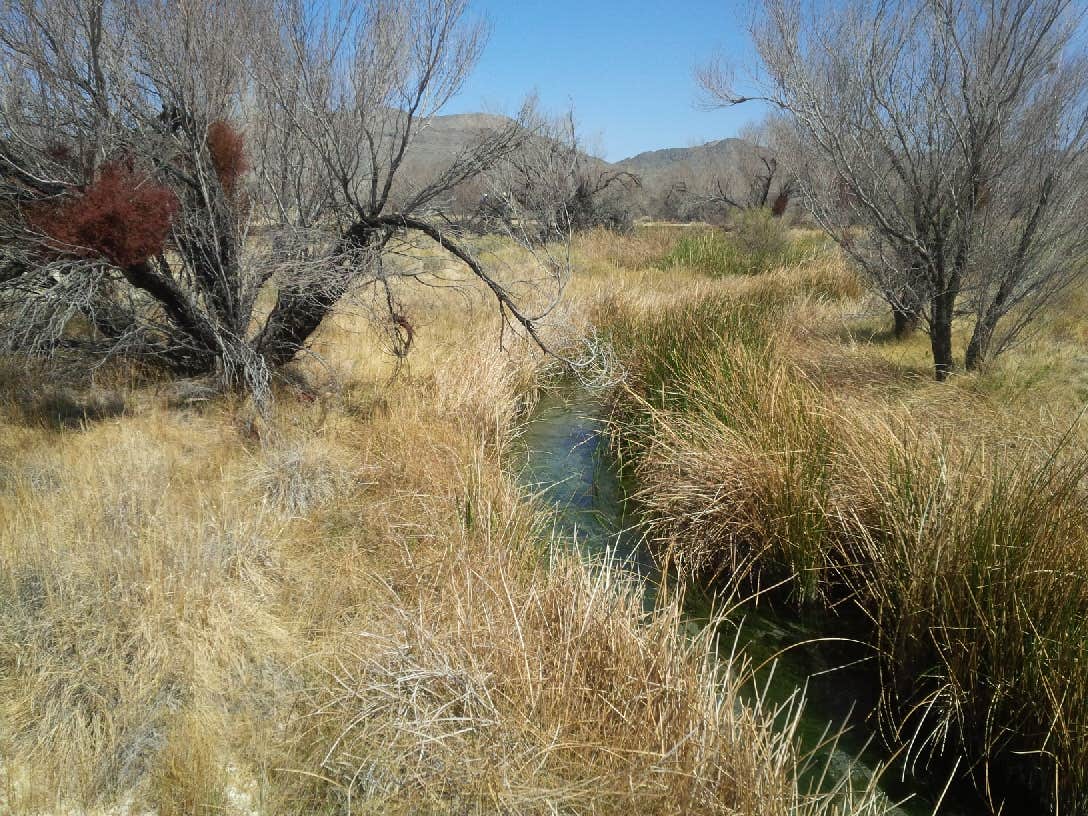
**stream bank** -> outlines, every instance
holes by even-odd
[[[801,784],[827,790],[849,775],[855,791],[871,784],[878,768],[888,766],[875,782],[887,799],[892,816],[929,816],[941,801],[939,813],[955,816],[969,810],[941,799],[941,788],[934,790],[914,779],[882,749],[882,744],[865,721],[864,714],[872,709],[875,691],[864,667],[839,668],[851,661],[841,642],[821,638],[790,614],[748,605],[734,611],[720,635],[723,650],[740,649],[760,668],[755,687],[771,705],[786,705],[803,693],[806,701],[797,732],[801,751],[813,755]],[[526,425],[514,457],[520,483],[555,510],[556,537],[575,542],[580,552],[589,559],[612,558],[636,573],[646,587],[645,603],[652,606],[658,574],[650,554],[641,546],[637,522],[628,513],[620,470],[603,432],[603,404],[597,395],[574,388],[540,401]],[[705,624],[709,614],[709,602],[695,597],[689,602],[688,620],[693,629]],[[846,729],[831,745],[826,738],[845,725]]]

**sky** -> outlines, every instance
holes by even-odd
[[[700,97],[693,70],[719,51],[742,73],[754,61],[746,27],[749,3],[742,0],[473,0],[471,8],[491,22],[492,34],[478,67],[444,113],[490,112],[511,114],[529,92],[537,91],[543,109],[559,114],[573,105],[577,123],[590,151],[613,162],[645,151],[669,147],[686,147],[735,135],[746,122],[761,116],[763,110],[745,105],[728,110],[705,110],[698,104]]]

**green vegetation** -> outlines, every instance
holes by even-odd
[[[712,276],[761,274],[776,268],[800,264],[812,260],[826,250],[827,242],[819,233],[792,235],[781,220],[764,210],[749,210],[742,212],[735,217],[730,231],[709,228],[689,230],[659,261],[659,265],[666,269],[678,266],[684,266]]]
[[[818,609],[838,617],[835,634],[850,631],[868,641],[878,659],[881,705],[878,715],[893,746],[903,746],[918,767],[957,767],[997,809],[1003,798],[1030,791],[1035,803],[1077,814],[1088,809],[1088,472],[1081,426],[1071,427],[1077,412],[1058,371],[1038,366],[1038,348],[1011,354],[1003,366],[941,386],[924,382],[917,340],[869,342],[841,329],[861,307],[840,263],[826,258],[803,269],[778,269],[763,276],[693,281],[679,298],[641,274],[616,270],[623,295],[600,299],[595,316],[622,355],[629,379],[616,398],[612,432],[634,477],[655,546],[690,579],[721,590],[747,592],[784,582],[775,595],[804,612]],[[1017,399],[986,398],[986,393],[1008,397],[1011,381],[1032,382],[1032,392]]]

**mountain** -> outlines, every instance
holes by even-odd
[[[413,146],[413,152],[432,157],[436,160],[443,158],[451,159],[470,145],[483,133],[495,130],[510,124],[511,119],[500,115],[477,113],[470,114],[455,114],[432,117],[422,123]]]
[[[662,149],[644,152],[612,163],[596,159],[602,165],[644,176],[644,181],[684,168],[694,171],[725,166],[735,167],[758,156],[759,148],[742,139],[728,138],[695,146]],[[507,125],[511,120],[505,116],[480,113],[435,116],[424,122],[419,132],[413,150],[422,154],[432,154],[434,160],[451,157],[472,143],[481,133]]]
[[[641,178],[642,188],[636,210],[641,214],[668,220],[720,220],[729,210],[721,201],[726,196],[735,201],[745,201],[751,198],[759,177],[768,171],[763,159],[769,154],[766,149],[743,139],[730,138],[685,148],[671,148],[645,152],[615,163],[615,167],[636,174]],[[770,185],[769,194],[773,198],[781,188],[781,178]]]
[[[669,148],[644,152],[614,163],[618,167],[638,174],[654,174],[676,168],[678,165],[690,167],[709,162],[731,162],[750,157],[756,150],[755,146],[741,139],[729,138],[691,147],[681,148]]]

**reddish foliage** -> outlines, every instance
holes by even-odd
[[[772,203],[771,213],[775,217],[781,217],[785,212],[790,200],[790,191],[784,187],[779,193]]]
[[[209,125],[207,131],[207,144],[215,172],[224,190],[230,195],[234,193],[238,179],[250,168],[245,153],[245,140],[243,134],[224,120],[216,120]]]
[[[30,223],[57,242],[91,253],[100,254],[117,266],[129,267],[144,261],[162,250],[178,205],[177,196],[168,188],[157,184],[147,176],[118,163],[111,163],[102,168],[97,179],[78,195],[31,214]]]

